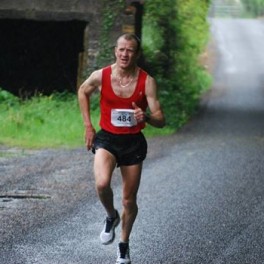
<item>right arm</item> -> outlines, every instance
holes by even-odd
[[[85,130],[85,143],[87,147],[89,151],[92,147],[95,136],[95,132],[96,132],[93,126],[91,121],[90,108],[90,99],[91,95],[95,90],[101,86],[102,72],[102,70],[97,70],[92,73],[88,78],[88,79],[83,82],[78,91],[78,98],[81,112],[83,119]]]
[[[154,78],[148,75],[148,77],[146,81],[146,95],[148,103],[148,106],[151,113],[149,116],[145,115],[145,121],[151,125],[158,128],[162,128],[166,125],[165,117],[162,110],[159,99],[158,98],[157,90],[157,86],[156,82]]]

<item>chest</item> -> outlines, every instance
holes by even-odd
[[[117,96],[123,98],[130,98],[134,93],[136,89],[137,83],[137,78],[132,80],[130,79],[121,80],[116,77],[112,75],[111,78],[111,85],[113,93]]]

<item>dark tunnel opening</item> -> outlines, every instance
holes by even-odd
[[[43,21],[2,19],[0,22],[0,34],[1,38],[0,45],[0,88],[7,90],[16,95],[23,97],[28,97],[38,93],[49,95],[55,91],[59,92],[68,91],[72,92],[76,91],[76,87],[78,70],[78,57],[80,52],[83,52],[83,46],[84,30],[86,26],[86,22],[80,21]]]

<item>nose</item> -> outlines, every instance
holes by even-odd
[[[127,56],[128,54],[128,50],[126,48],[123,52],[123,56]]]

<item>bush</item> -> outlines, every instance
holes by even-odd
[[[194,112],[202,92],[210,86],[211,80],[210,76],[199,63],[198,59],[200,55],[205,50],[209,37],[209,26],[206,20],[209,6],[209,1],[205,0],[197,2],[196,0],[147,0],[146,2],[143,32],[143,43],[144,53],[147,59],[146,68],[149,72],[157,78],[160,89],[161,100],[164,106],[167,119],[169,125],[178,128],[183,125]]]
[[[19,98],[18,98],[11,93],[7,91],[2,89],[1,87],[0,90],[0,103],[2,106],[2,107],[4,106],[9,107],[14,105],[18,103],[19,102]]]

